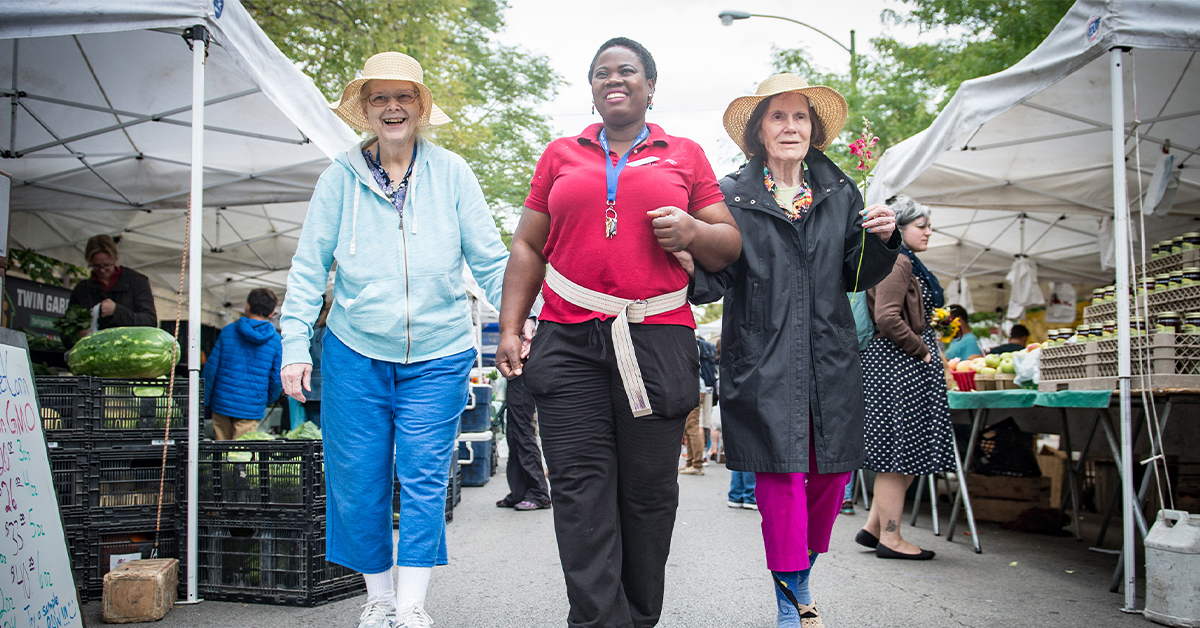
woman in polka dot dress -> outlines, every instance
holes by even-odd
[[[939,338],[929,323],[934,308],[944,305],[943,291],[935,276],[914,255],[927,249],[931,232],[929,210],[905,195],[888,199],[905,243],[889,276],[867,293],[868,305],[878,330],[862,357],[866,407],[865,424],[865,467],[878,473],[874,486],[875,500],[866,525],[856,536],[857,543],[875,549],[877,557],[922,560],[932,559],[935,552],[919,548],[901,538],[900,525],[906,491],[914,477],[954,468],[953,443],[943,366],[938,349]]]

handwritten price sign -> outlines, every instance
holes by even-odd
[[[0,522],[3,528],[0,538],[0,628],[54,628],[83,626],[39,416],[36,393],[26,351],[22,348],[0,343],[0,443]]]

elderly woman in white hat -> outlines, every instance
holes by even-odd
[[[848,478],[863,462],[863,387],[854,316],[845,293],[872,287],[889,273],[901,245],[891,210],[881,204],[866,208],[855,182],[822,153],[841,131],[848,114],[844,98],[832,88],[809,85],[797,75],[779,74],[765,80],[754,95],[735,99],[727,108],[723,125],[750,161],[720,181],[725,200],[742,233],[741,258],[720,272],[710,272],[695,264],[691,300],[698,304],[724,297],[721,402],[727,465],[732,470],[755,473],[757,504],[761,513],[767,566],[772,573],[777,600],[777,626],[815,628],[822,625],[807,585],[812,563],[827,547]]]
[[[388,51],[367,59],[361,77],[350,82],[332,108],[349,126],[368,133],[367,139],[338,155],[316,186],[291,268],[282,315],[284,392],[303,403],[311,372],[309,344],[329,272],[337,261],[334,296],[323,337],[322,374],[322,422],[326,471],[328,560],[364,574],[369,598],[358,624],[360,628],[425,627],[432,623],[423,606],[432,566],[447,563],[444,510],[449,469],[459,419],[468,397],[468,377],[476,357],[463,273],[466,264],[494,304],[499,304],[507,253],[475,176],[462,158],[423,139],[422,130],[449,122],[424,84],[422,67],[408,55]],[[398,477],[402,488],[398,551],[392,545],[392,477]],[[391,565],[395,550],[399,587],[394,586]]]

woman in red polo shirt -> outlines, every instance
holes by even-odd
[[[698,145],[645,122],[657,78],[654,60],[641,44],[617,37],[601,45],[588,73],[595,111],[603,119],[576,136],[552,141],[539,161],[513,242],[504,285],[497,364],[508,378],[522,373],[537,405],[544,453],[548,464],[557,538],[570,602],[569,627],[656,626],[662,607],[665,569],[678,500],[677,463],[686,416],[698,403],[698,361],[692,313],[687,303],[688,274],[672,254],[687,250],[702,267],[716,271],[738,259],[742,242],[707,159]],[[539,329],[529,348],[522,348],[521,327],[540,287],[545,300]]]

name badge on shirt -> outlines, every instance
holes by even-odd
[[[651,164],[658,161],[660,159],[656,156],[651,156],[636,160],[628,163],[627,166],[634,167]]]

